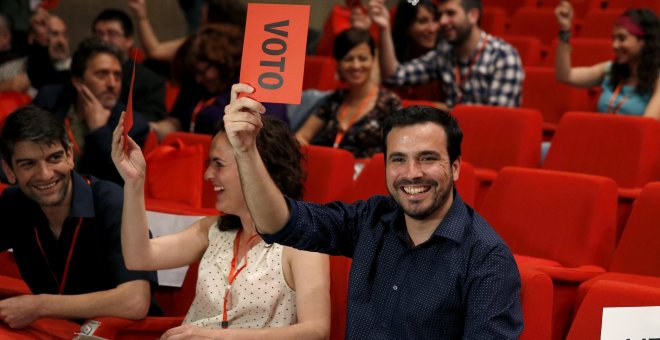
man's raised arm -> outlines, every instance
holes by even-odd
[[[244,84],[236,84],[232,86],[230,104],[226,106],[224,118],[226,132],[237,162],[241,184],[245,200],[258,231],[265,234],[272,234],[280,230],[289,219],[289,209],[283,195],[271,178],[259,154],[256,144],[256,138],[263,124],[260,116],[265,112],[265,107],[260,103],[246,96],[238,97],[239,93],[251,94],[254,90],[251,86]]]

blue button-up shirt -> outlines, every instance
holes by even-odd
[[[291,212],[290,220],[280,232],[263,236],[267,242],[275,242],[301,249],[345,256],[353,258],[349,281],[346,339],[517,339],[523,327],[520,299],[520,278],[515,261],[508,247],[483,218],[466,205],[454,190],[454,200],[449,211],[428,241],[416,246],[411,243],[406,230],[403,211],[391,197],[379,196],[350,205],[338,201],[324,206],[287,199]]]

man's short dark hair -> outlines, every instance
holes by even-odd
[[[122,28],[125,37],[132,37],[134,32],[132,20],[130,18],[127,13],[118,9],[110,8],[102,11],[94,20],[92,24],[92,32],[94,32],[94,29],[97,23],[101,21],[115,21],[119,22]]]
[[[461,130],[455,118],[445,111],[432,107],[415,105],[395,111],[386,118],[383,124],[382,137],[383,148],[387,156],[387,137],[389,133],[393,128],[409,126],[431,122],[442,126],[447,137],[447,151],[451,164],[461,155],[461,146],[463,135]]]
[[[87,66],[88,61],[93,57],[101,53],[105,53],[115,57],[121,66],[122,62],[122,53],[117,47],[96,37],[90,37],[81,42],[72,57],[71,68],[71,73],[73,76],[82,77]]]
[[[70,143],[66,130],[63,124],[51,113],[32,105],[29,105],[18,109],[11,113],[5,121],[3,129],[0,138],[0,148],[3,158],[8,166],[12,167],[12,161],[15,145],[19,142],[23,142],[27,141],[42,144],[52,145],[59,142],[64,148],[69,147]]]
[[[466,13],[470,10],[475,8],[478,10],[479,14],[479,21],[481,20],[481,16],[483,12],[482,9],[483,8],[481,0],[458,0]],[[439,3],[441,3],[449,1],[450,0],[440,0]]]

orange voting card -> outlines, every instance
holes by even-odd
[[[240,78],[240,82],[249,84],[256,89],[250,98],[263,102],[299,104],[301,99],[307,34],[309,21],[309,5],[248,4],[248,12],[243,51]]]
[[[126,111],[124,118],[124,128],[123,132],[124,142],[124,148],[126,152],[128,148],[128,138],[127,140],[129,130],[132,128],[133,124],[133,99],[132,101],[135,75],[136,62],[134,58],[134,63],[133,67],[131,80],[127,102],[127,106]]]

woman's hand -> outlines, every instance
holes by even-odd
[[[226,330],[219,331],[215,331],[188,324],[171,329],[166,332],[161,336],[161,340],[166,340],[185,339],[190,340],[197,339],[201,340],[210,339],[228,339],[230,338],[219,335]],[[226,333],[229,335],[229,332]]]
[[[123,112],[113,133],[112,148],[111,153],[112,159],[119,173],[126,183],[144,179],[146,170],[146,162],[143,156],[140,148],[129,135],[126,141],[123,136],[125,111]],[[126,143],[128,143],[128,147],[124,147]]]
[[[573,15],[574,17],[574,11],[572,6],[569,1],[562,0],[556,8],[555,12],[559,26],[561,31],[569,31],[571,30]]]
[[[255,89],[246,84],[239,83],[232,86],[231,91],[231,98],[230,102],[225,108],[224,120],[226,133],[235,153],[242,153],[252,149],[256,149],[256,137],[263,125],[261,118],[261,114],[265,113],[265,107],[257,101],[246,96],[238,97],[239,93],[253,93]]]
[[[369,0],[368,4],[369,12],[372,21],[382,30],[390,28],[390,17],[388,8],[385,5],[384,0]]]
[[[128,6],[132,11],[135,15],[138,20],[146,19],[147,17],[147,12],[145,0],[128,0]]]

